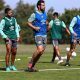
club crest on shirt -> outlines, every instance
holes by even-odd
[[[40,17],[43,18],[43,16]]]
[[[12,27],[9,27],[11,31],[14,30],[14,26],[10,26]]]

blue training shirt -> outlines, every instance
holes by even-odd
[[[73,28],[74,32],[77,33],[77,37],[80,38],[80,18],[77,17],[79,16],[76,16],[77,20],[77,21]]]
[[[36,11],[36,12],[32,14],[28,20],[30,23],[31,21],[33,25],[37,27],[40,27],[40,30],[39,31],[35,31],[34,29],[34,35],[37,36],[43,36],[47,35],[47,28],[46,23],[47,17],[46,12],[42,13],[43,12]]]

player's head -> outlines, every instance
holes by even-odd
[[[58,18],[58,14],[59,16],[58,12],[54,12],[53,14],[53,18]]]
[[[5,8],[5,12],[6,16],[10,17],[14,16],[13,15],[12,9],[8,8]]]
[[[40,0],[37,2],[37,6],[38,10],[42,11],[43,13],[45,10],[45,1],[44,0]]]

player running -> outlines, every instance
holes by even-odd
[[[59,64],[63,62],[63,59],[62,61],[60,53],[59,49],[59,45],[58,41],[62,39],[62,35],[63,31],[62,33],[62,28],[66,28],[65,29],[69,35],[70,33],[65,24],[65,23],[58,18],[58,13],[56,12],[54,12],[53,16],[53,20],[51,20],[49,24],[50,24],[51,32],[52,41],[53,45],[53,51],[54,49],[53,56],[51,62],[54,62],[56,55],[59,59],[59,60],[57,64]]]
[[[28,24],[30,28],[31,27],[32,28],[34,32],[34,36],[36,45],[36,50],[33,54],[32,58],[29,63],[28,67],[28,71],[31,72],[35,72],[36,70],[34,67],[37,62],[38,61],[40,57],[43,53],[45,49],[47,40],[47,27],[49,27],[47,24],[47,16],[45,10],[45,2],[43,0],[39,0],[37,3],[37,9],[38,9],[35,13],[34,12],[28,20]]]

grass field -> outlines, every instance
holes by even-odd
[[[71,60],[70,61],[71,65],[70,67],[60,66],[62,65],[57,65],[57,61],[53,62],[55,63],[50,63],[52,56],[52,45],[47,45],[47,47],[44,53],[36,65],[36,68],[40,69],[39,70],[39,72],[24,72],[24,71],[27,67],[28,61],[29,63],[30,58],[27,57],[31,57],[31,56],[35,49],[36,48],[35,45],[19,45],[18,48],[18,52],[16,58],[16,59],[20,59],[18,58],[22,59],[20,60],[15,61],[15,64],[19,71],[17,72],[6,72],[4,71],[5,67],[5,59],[4,61],[5,55],[5,45],[0,45],[0,80],[80,80],[80,48],[78,45],[76,49],[77,56],[75,57]],[[66,49],[64,49],[70,45],[60,45],[61,50],[59,51],[61,51],[61,55],[64,56],[66,55]],[[65,59],[64,61],[63,65],[65,63]]]

